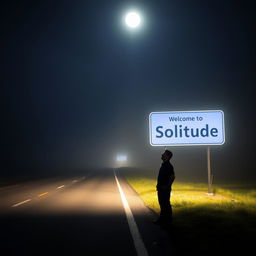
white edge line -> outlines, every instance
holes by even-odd
[[[62,185],[58,187],[56,188],[59,189],[65,187],[65,185]]]
[[[134,243],[136,251],[138,256],[148,256],[148,254],[142,239],[132,213],[127,200],[123,191],[116,175],[115,171],[114,169],[114,174],[117,185],[121,198],[126,215],[128,223],[130,230]]]
[[[12,205],[12,207],[16,207],[20,205],[24,204],[30,201],[31,201],[31,199],[27,199],[27,200],[20,202],[16,204]]]

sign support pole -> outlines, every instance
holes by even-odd
[[[209,195],[213,195],[213,191],[212,186],[213,176],[211,172],[211,163],[210,159],[211,161],[210,156],[210,146],[207,146],[207,161],[208,177],[208,193]]]

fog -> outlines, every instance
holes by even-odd
[[[127,166],[142,170],[157,171],[161,163],[160,157],[165,147],[152,147],[149,142],[148,119],[151,111],[176,111],[221,109],[225,112],[226,144],[219,146],[211,146],[212,169],[216,180],[255,181],[254,149],[255,137],[255,96],[254,92],[255,76],[255,41],[253,37],[254,12],[247,0],[237,4],[233,1],[159,1],[13,1],[4,4],[1,15],[1,86],[3,90],[2,96],[1,155],[1,177],[53,175],[75,175],[87,170],[101,168],[112,168],[116,166],[116,155],[120,153],[127,154]],[[177,177],[190,181],[206,179],[206,146],[192,146],[188,147],[167,147],[174,152],[173,161]],[[132,6],[136,6],[144,15],[144,27],[135,33],[128,31],[121,22],[123,13]]]

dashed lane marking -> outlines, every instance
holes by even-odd
[[[26,203],[30,201],[31,201],[31,199],[27,199],[27,200],[20,202],[11,206],[12,207],[16,207]],[[41,197],[46,195],[50,192],[46,192],[39,194],[38,197]],[[60,189],[65,187],[65,185],[60,185],[62,186],[57,187],[57,189]],[[78,182],[78,180],[73,180],[72,183],[74,183]],[[86,178],[85,176],[80,179],[82,180]]]
[[[46,195],[50,192],[45,192],[43,193],[38,195],[38,197],[41,197]]]
[[[24,204],[30,201],[31,201],[31,199],[27,199],[27,200],[20,202],[16,204],[12,205],[12,207],[16,207],[20,205]]]

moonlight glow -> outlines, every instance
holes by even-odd
[[[125,21],[126,25],[132,28],[135,28],[139,26],[141,21],[141,19],[138,13],[134,12],[131,12],[127,14],[125,18]]]

